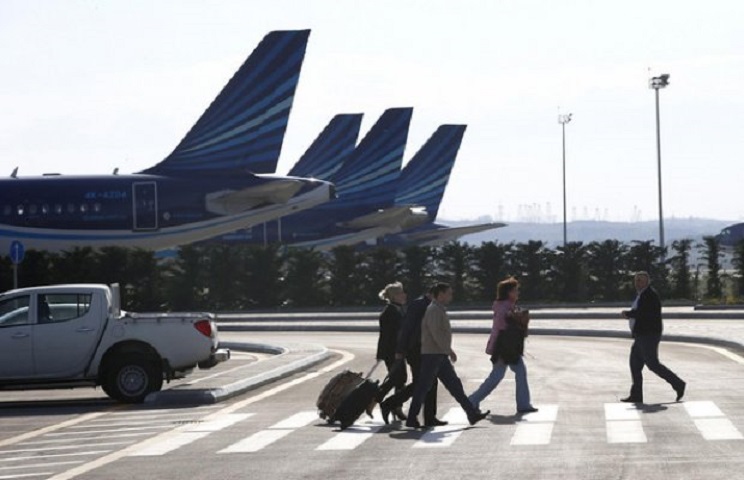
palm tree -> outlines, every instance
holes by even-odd
[[[614,301],[622,298],[621,294],[624,284],[623,280],[626,273],[626,258],[628,251],[628,246],[616,240],[606,240],[602,242],[593,242],[587,245],[587,264],[589,271],[590,290],[592,298],[605,301]]]
[[[569,242],[564,246],[560,246],[556,248],[555,260],[552,265],[554,269],[552,277],[555,281],[556,287],[556,291],[560,296],[561,301],[578,302],[587,300],[588,292],[587,271],[587,256],[588,248],[581,242]]]
[[[706,297],[713,299],[720,299],[723,295],[723,290],[721,278],[721,264],[720,260],[722,256],[718,242],[715,236],[703,236],[703,244],[699,244],[697,248],[702,249],[702,258],[707,262]]]
[[[499,282],[509,275],[511,269],[509,261],[515,243],[501,244],[489,241],[482,244],[474,249],[475,269],[473,274],[478,286],[478,295],[477,299],[483,301],[492,301],[495,297],[496,287]]]
[[[542,241],[531,240],[526,243],[517,243],[512,250],[511,263],[512,274],[516,276],[520,282],[521,298],[525,301],[529,301],[544,300],[549,298],[549,284],[546,278],[551,268],[552,256],[552,252],[545,247],[545,243]]]
[[[438,276],[444,280],[449,282],[454,291],[456,303],[464,303],[470,300],[472,294],[471,283],[469,280],[472,268],[473,252],[474,248],[464,243],[456,242],[450,242],[441,247],[437,256],[438,272]]]
[[[692,276],[689,262],[693,239],[681,239],[672,242],[672,249],[675,255],[668,260],[672,268],[672,297],[680,299],[693,299],[691,283]]]

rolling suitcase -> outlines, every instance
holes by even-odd
[[[322,390],[316,402],[320,418],[325,419],[331,423],[336,410],[344,398],[346,398],[356,387],[365,380],[360,373],[353,372],[349,370],[345,370],[334,376]]]
[[[373,403],[378,391],[378,382],[369,380],[369,378],[380,363],[379,360],[364,378],[361,373],[345,370],[332,378],[321,392],[317,400],[316,405],[319,411],[319,416],[331,423],[338,421],[341,425],[341,429],[347,428]]]

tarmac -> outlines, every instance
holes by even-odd
[[[225,343],[220,344],[234,351],[268,354],[266,358],[232,367],[229,360],[191,381],[187,381],[148,396],[146,403],[151,405],[198,404],[211,404],[221,402],[308,369],[332,357],[333,353],[323,345],[307,344],[272,345],[263,343]],[[223,332],[250,331],[313,331],[336,332],[378,332],[378,312],[362,312],[241,313],[217,315],[218,330]],[[670,307],[664,309],[664,341],[669,341],[718,346],[744,358],[744,309],[701,310],[690,307]],[[630,338],[628,322],[619,315],[620,308],[590,307],[582,308],[548,308],[531,310],[530,335]],[[456,310],[451,312],[452,328],[454,333],[488,334],[491,327],[491,313],[486,310]]]

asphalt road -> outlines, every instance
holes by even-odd
[[[491,417],[474,427],[466,427],[462,413],[449,395],[440,390],[439,417],[451,420],[451,425],[426,432],[411,432],[397,425],[384,426],[379,419],[363,420],[344,433],[317,418],[313,403],[330,376],[344,368],[365,372],[372,364],[377,335],[364,333],[224,333],[227,341],[319,342],[340,352],[333,359],[310,370],[215,406],[173,409],[119,406],[102,399],[75,392],[54,392],[55,403],[0,404],[0,478],[156,479],[271,478],[283,479],[478,478],[562,479],[742,479],[744,440],[744,360],[716,349],[671,343],[662,343],[661,360],[689,382],[685,402],[675,403],[672,388],[651,374],[646,374],[645,405],[637,407],[617,403],[627,392],[629,381],[627,362],[629,340],[541,337],[529,338],[527,360],[533,402],[541,411],[523,418],[515,415],[513,374],[480,406],[493,410]],[[460,357],[456,365],[468,392],[473,391],[491,368],[484,350],[485,335],[455,335],[455,347]],[[384,376],[384,365],[374,376]],[[36,391],[37,399],[47,395]]]

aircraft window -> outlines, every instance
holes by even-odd
[[[71,214],[74,213],[76,209],[74,204],[70,203],[67,206],[67,212]]]
[[[34,204],[33,204],[29,206],[29,212],[31,215],[35,215],[37,212],[37,206]]]
[[[22,205],[18,205],[17,208],[17,214],[19,215],[23,215],[24,213],[24,206]]]
[[[93,206],[93,211],[96,212],[96,213],[101,211],[101,204],[99,203],[94,203]]]
[[[61,214],[63,210],[62,205],[60,204],[55,204],[54,209],[56,214]]]
[[[84,203],[80,205],[80,212],[82,213],[86,213],[88,210],[88,205]]]
[[[0,328],[2,327],[18,325],[24,325],[29,323],[28,313],[29,307],[29,296],[15,297],[3,300],[0,300]]]
[[[42,204],[41,208],[42,214],[44,214],[45,215],[49,213],[49,205],[47,204]]]
[[[92,294],[47,294],[49,295],[39,296],[38,305],[39,318],[37,323],[57,323],[72,320],[83,316],[90,310]]]

